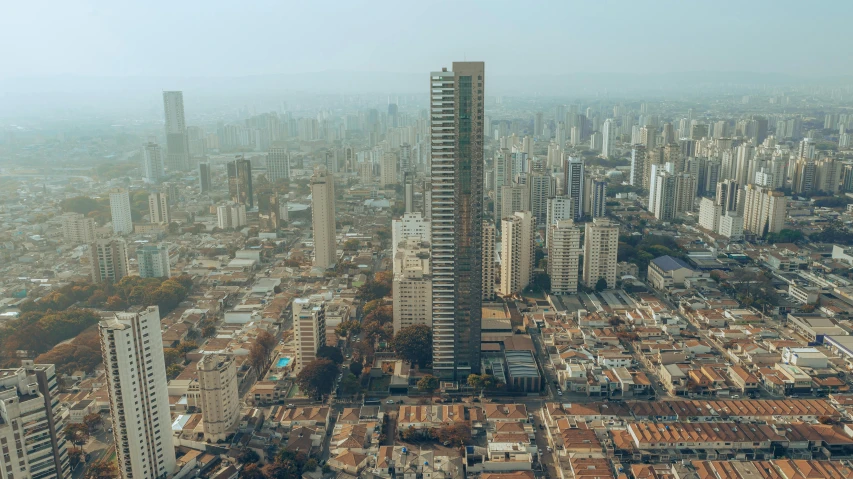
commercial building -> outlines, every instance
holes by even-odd
[[[107,239],[99,239],[90,244],[89,257],[91,268],[92,281],[96,283],[106,281],[117,282],[128,275],[128,259],[126,242],[121,238],[117,238]]]
[[[163,192],[155,192],[149,194],[149,222],[155,224],[169,224],[171,221],[171,215],[168,194]]]
[[[648,279],[650,284],[655,288],[659,290],[664,291],[674,286],[683,286],[685,278],[692,276],[694,272],[685,262],[677,258],[666,255],[654,259],[649,263],[648,270]]]
[[[531,213],[527,211],[514,213],[512,217],[505,217],[502,221],[501,260],[501,279],[499,293],[503,296],[508,296],[522,292],[529,284],[533,276],[535,221]]]
[[[59,406],[59,388],[55,372],[55,366],[51,364],[34,364],[30,361],[25,361],[21,367],[0,370],[0,445],[3,455],[0,464],[0,475],[3,479],[22,478],[55,479],[70,479],[71,475],[65,435],[66,409]]]
[[[548,241],[548,258],[547,265],[548,273],[551,279],[551,293],[556,294],[569,294],[576,293],[578,288],[579,268],[579,259],[581,252],[581,230],[568,218],[549,225],[547,231]]]
[[[69,244],[75,244],[91,243],[95,241],[95,226],[94,219],[85,217],[79,213],[70,212],[62,214],[61,219],[63,238]]]
[[[432,244],[431,269],[433,276],[433,371],[436,376],[447,379],[463,379],[480,369],[480,339],[482,291],[482,250],[484,106],[484,62],[454,62],[452,72],[445,69],[430,74],[431,210]]]
[[[594,288],[599,279],[604,278],[608,288],[615,288],[617,277],[616,272],[619,229],[617,225],[613,224],[607,219],[598,218],[585,224],[583,274],[583,282],[587,287]]]
[[[334,177],[324,169],[320,168],[312,176],[310,181],[312,200],[312,221],[314,248],[314,266],[321,268],[328,268],[336,263],[337,259],[336,227],[335,216],[335,192]]]
[[[165,117],[165,125],[167,152],[166,161],[167,168],[171,171],[187,171],[190,167],[189,145],[188,141],[184,110],[183,95],[181,91],[164,91],[163,94]]]
[[[106,374],[112,421],[112,429],[119,472],[122,478],[151,479],[171,476],[174,472],[176,465],[175,453],[172,441],[171,421],[159,310],[156,305],[139,310],[115,313],[115,317],[99,322],[104,369]]]
[[[199,396],[202,414],[205,439],[212,441],[224,440],[235,425],[240,415],[240,401],[238,393],[238,384],[236,368],[233,357],[216,354],[207,354],[197,363],[197,369],[199,388]]]
[[[210,191],[212,186],[211,179],[211,167],[209,163],[199,163],[199,185],[201,193],[206,193]]]
[[[115,190],[110,192],[110,206],[112,227],[115,234],[120,235],[129,234],[133,232],[133,227],[129,194],[127,190]]]
[[[232,201],[244,205],[249,209],[254,208],[254,196],[252,178],[252,166],[250,160],[242,159],[238,159],[227,163],[226,167],[227,171],[229,191],[229,195]]]
[[[326,344],[325,305],[323,299],[309,298],[298,298],[293,301],[293,320],[295,361],[294,366],[294,372],[298,373],[308,364],[317,359],[316,355],[319,348]]]
[[[137,248],[137,259],[139,271],[139,276],[143,278],[167,278],[171,276],[170,269],[169,251],[167,246],[163,245],[145,245]]]

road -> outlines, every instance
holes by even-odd
[[[103,423],[90,437],[89,441],[82,447],[83,451],[87,453],[88,458],[87,463],[78,465],[72,472],[72,479],[79,479],[83,476],[88,464],[102,459],[110,454],[113,449],[113,434],[110,432],[112,425],[108,414],[103,417]]]

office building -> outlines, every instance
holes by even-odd
[[[209,163],[199,163],[199,185],[201,193],[206,193],[210,191],[212,186],[211,179],[211,168]]]
[[[617,276],[616,272],[619,229],[617,225],[613,224],[607,219],[597,218],[585,224],[583,274],[583,284],[590,288],[594,288],[600,279],[605,278],[607,289],[616,287]]]
[[[168,194],[161,192],[149,193],[149,219],[150,223],[159,224],[168,224],[171,222],[171,218]]]
[[[290,154],[285,147],[271,147],[268,152],[267,157],[267,177],[271,183],[275,183],[281,180],[285,180],[289,179],[291,175]]]
[[[151,479],[170,477],[175,471],[176,465],[175,452],[172,441],[171,418],[161,331],[159,308],[155,305],[130,312],[117,312],[114,316],[99,323],[102,353],[112,421],[112,430],[119,473],[123,479]]]
[[[163,91],[165,118],[166,144],[167,144],[166,166],[171,171],[185,171],[189,169],[190,165],[189,148],[184,111],[183,95],[181,91]]]
[[[592,218],[598,218],[606,216],[607,186],[607,182],[602,178],[596,178],[591,180],[587,199],[590,205],[590,214]]]
[[[433,374],[444,379],[465,380],[469,374],[480,372],[480,339],[482,292],[482,252],[484,105],[484,62],[454,62],[452,72],[445,69],[430,74],[430,91],[431,211],[432,242],[431,269],[433,277]]]
[[[316,355],[319,348],[326,345],[325,303],[322,299],[314,298],[298,298],[293,301],[293,347],[295,354],[294,373],[299,373],[307,365],[317,359]]]
[[[247,209],[252,209],[254,206],[254,196],[252,180],[252,166],[250,160],[242,159],[227,162],[227,171],[230,200],[240,204],[246,205]]]
[[[222,354],[205,354],[197,364],[199,395],[205,439],[213,442],[226,439],[229,433],[233,431],[240,416],[240,399],[238,393],[237,369],[233,357]]]
[[[164,165],[161,148],[157,143],[149,142],[143,146],[143,179],[146,183],[155,184],[161,182],[165,175]]]
[[[496,242],[496,229],[494,224],[489,222],[484,222],[482,235],[483,241],[482,261],[483,265],[482,299],[489,302],[495,298],[496,268],[497,261]]]
[[[95,224],[93,218],[88,218],[79,213],[68,212],[63,214],[60,218],[62,227],[63,238],[67,243],[76,245],[86,243],[91,243],[95,241]]]
[[[129,194],[127,190],[115,190],[110,193],[110,206],[112,227],[115,234],[120,235],[129,234],[133,232],[133,227]]]
[[[564,183],[565,195],[572,199],[573,216],[572,219],[578,219],[583,215],[584,207],[584,161],[580,158],[569,157],[566,162],[565,169]]]
[[[424,242],[415,238],[411,238],[403,241],[396,251],[394,257],[394,277],[392,287],[393,311],[393,326],[395,334],[403,328],[418,324],[432,327],[432,280],[429,268],[429,262],[430,249],[429,242]]]
[[[335,192],[334,177],[324,169],[320,168],[312,175],[310,182],[312,198],[312,221],[314,248],[314,266],[322,268],[328,268],[334,265],[337,260],[335,206]]]
[[[99,239],[90,244],[89,253],[92,281],[96,283],[107,281],[115,283],[128,275],[128,264],[127,247],[124,239],[116,237],[109,239]]]
[[[571,219],[562,219],[548,225],[547,233],[548,253],[547,270],[551,280],[551,293],[556,294],[572,294],[577,292],[578,286],[581,245],[581,231]]]
[[[67,450],[68,444],[65,437],[65,429],[67,410],[59,405],[59,388],[54,364],[34,364],[28,360],[20,367],[0,369],[0,444],[3,454],[0,464],[0,477],[4,479],[23,478],[68,479],[72,477]]]
[[[380,185],[384,188],[392,187],[393,185],[397,184],[397,168],[399,161],[399,157],[397,153],[393,151],[387,151],[382,154],[380,165]]]
[[[169,248],[165,245],[145,245],[137,248],[137,259],[139,271],[139,276],[143,278],[167,278],[171,276],[170,269]]]
[[[534,266],[534,249],[535,221],[529,211],[515,212],[512,216],[506,217],[502,220],[501,255],[501,278],[499,293],[504,297],[513,295],[522,292],[529,284],[533,276]]]
[[[257,196],[258,200],[258,215],[260,231],[267,232],[277,232],[279,228],[279,220],[281,209],[279,201],[279,197],[277,193],[267,190],[268,191],[259,192]]]
[[[238,229],[247,225],[246,206],[241,204],[229,204],[227,205],[221,205],[217,207],[217,227],[224,230],[233,229]]]
[[[743,230],[763,238],[767,233],[777,233],[783,230],[787,212],[786,207],[786,198],[782,192],[771,190],[754,185],[747,185],[744,190],[745,199],[743,213]]]

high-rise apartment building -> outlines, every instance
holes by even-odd
[[[527,184],[530,194],[529,209],[533,215],[538,225],[544,225],[547,220],[548,201],[556,192],[556,184],[555,179],[546,173],[532,173],[527,176]]]
[[[817,173],[817,165],[815,160],[806,158],[801,158],[793,165],[794,171],[792,182],[792,190],[794,194],[808,193],[815,189],[815,181]]]
[[[694,211],[694,204],[697,193],[697,181],[696,176],[686,173],[675,174],[675,196],[674,213],[676,216]]]
[[[516,212],[511,216],[505,217],[502,221],[501,254],[501,279],[499,293],[503,296],[509,296],[523,291],[529,284],[533,277],[534,265],[534,248],[535,220],[529,211]]]
[[[842,175],[842,163],[831,158],[825,158],[816,162],[815,173],[815,189],[827,193],[834,194],[838,193],[840,188]]]
[[[722,206],[715,203],[715,201],[709,198],[704,198],[700,201],[699,218],[698,222],[700,227],[704,228],[712,232],[717,232],[719,228],[719,221],[723,211]]]
[[[569,157],[566,162],[564,176],[564,181],[565,195],[572,199],[573,216],[572,219],[578,219],[583,216],[584,206],[584,161],[580,158]]]
[[[484,106],[484,62],[454,62],[452,72],[445,69],[430,74],[431,210],[432,243],[431,268],[433,279],[433,372],[441,378],[462,380],[472,373],[479,373],[480,363],[482,284],[482,253]]]
[[[90,244],[89,253],[92,281],[96,283],[107,281],[112,282],[117,282],[128,275],[128,264],[127,247],[124,239],[116,237],[109,239],[98,239],[94,242]]]
[[[727,212],[738,211],[738,205],[741,200],[740,195],[742,193],[736,180],[728,179],[717,184],[715,204],[722,207],[722,214]]]
[[[336,227],[335,216],[335,188],[333,175],[321,168],[312,175],[310,182],[312,197],[312,219],[314,250],[314,266],[322,268],[328,268],[336,263],[337,259]]]
[[[384,188],[392,186],[398,183],[397,178],[397,168],[399,161],[399,157],[397,153],[393,151],[385,151],[382,155],[380,163],[380,185]]]
[[[496,229],[494,224],[490,222],[484,222],[482,234],[483,244],[482,256],[483,274],[482,297],[484,301],[492,301],[495,297],[496,263]]]
[[[777,233],[783,230],[787,212],[786,205],[786,198],[783,192],[771,190],[754,185],[747,185],[744,190],[745,197],[743,215],[743,229],[761,237],[768,233]]]
[[[607,158],[614,154],[615,129],[616,127],[615,123],[611,118],[604,121],[602,128],[602,146],[601,153],[602,157]]]
[[[295,359],[294,372],[298,373],[307,365],[317,359],[316,355],[319,348],[326,344],[325,303],[321,298],[298,298],[293,301],[293,322]]]
[[[640,143],[645,147],[647,151],[656,148],[657,132],[656,127],[648,125],[640,128]]]
[[[394,277],[392,287],[393,311],[393,326],[395,335],[400,329],[414,325],[421,325],[432,326],[432,280],[429,268],[429,261],[430,247],[428,242],[421,241],[415,237],[403,241],[396,251],[394,258]]]
[[[581,231],[571,219],[562,219],[548,225],[547,231],[548,253],[547,269],[551,280],[551,293],[556,294],[569,294],[576,293],[578,288],[579,271],[581,248]]]
[[[183,95],[181,91],[163,91],[165,118],[166,141],[167,147],[166,165],[170,171],[184,171],[189,169],[190,165],[189,148],[184,111]]]
[[[171,222],[171,218],[168,194],[163,192],[149,193],[149,215],[150,223],[161,224],[168,224]]]
[[[221,205],[217,206],[217,227],[224,230],[231,229],[237,229],[247,225],[246,206],[241,204],[230,204],[228,205]]]
[[[158,306],[151,306],[144,309],[115,313],[115,317],[99,322],[103,363],[106,376],[115,449],[120,474],[123,479],[153,479],[169,477],[175,472],[176,462],[172,439],[171,420],[165,363],[160,325],[160,315]]]
[[[166,278],[171,277],[170,266],[169,251],[167,245],[145,245],[137,248],[137,259],[139,271],[139,276],[143,278]]]
[[[240,204],[246,205],[247,209],[252,209],[254,206],[254,196],[252,178],[252,166],[250,160],[242,159],[227,162],[227,172],[229,189],[229,193],[231,200]]]
[[[270,182],[274,183],[283,179],[289,179],[291,175],[290,160],[290,154],[286,147],[271,147],[268,152],[267,157],[267,176]]]
[[[594,288],[599,279],[604,278],[607,284],[607,288],[615,288],[617,276],[617,257],[619,229],[617,225],[611,223],[608,219],[599,218],[585,224],[583,272],[583,282],[587,287]]]
[[[512,154],[510,148],[502,148],[496,152],[494,162],[494,190],[495,194],[494,201],[494,217],[497,225],[503,217],[502,202],[503,186],[512,186]]]
[[[208,163],[199,163],[199,185],[201,193],[206,193],[210,191],[212,186],[210,164]]]
[[[590,183],[590,191],[588,196],[588,200],[590,204],[590,214],[592,218],[598,218],[606,216],[607,186],[607,182],[602,178],[594,178]]]
[[[414,212],[412,213],[407,213],[397,219],[392,219],[392,250],[396,251],[400,243],[411,239],[415,239],[421,242],[430,243],[431,235],[430,221],[426,220],[420,212]]]
[[[21,367],[0,370],[0,446],[2,453],[0,464],[0,478],[7,479],[19,478],[36,479],[71,479],[71,474],[65,432],[67,410],[59,405],[59,388],[53,364],[34,364],[30,361],[25,361]]]
[[[129,194],[127,190],[115,190],[110,192],[110,202],[111,220],[114,233],[120,235],[129,234],[133,232],[133,227],[131,211]]]
[[[658,220],[666,222],[675,218],[676,214],[676,177],[665,170],[655,175],[655,182],[650,194],[650,201],[653,206],[652,212]]]
[[[527,184],[513,182],[511,186],[505,186],[501,187],[502,192],[501,197],[502,204],[500,209],[504,216],[510,216],[518,211],[529,211],[531,198],[530,189]]]
[[[164,163],[160,146],[152,141],[143,146],[143,180],[147,183],[151,183],[155,184],[160,182],[165,175],[164,168]]]
[[[68,212],[63,214],[60,218],[62,226],[63,238],[68,244],[74,244],[91,243],[95,241],[95,226],[94,219],[85,217],[79,213]]]
[[[227,355],[213,354],[206,354],[197,364],[199,394],[205,439],[212,441],[224,440],[232,430],[240,416],[240,401],[238,393],[238,386],[237,371],[233,357]]]
[[[631,155],[631,167],[629,181],[632,186],[643,186],[643,179],[644,167],[646,159],[646,147],[640,144],[636,144],[632,146]]]

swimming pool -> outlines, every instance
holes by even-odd
[[[277,362],[276,367],[278,368],[282,368],[286,367],[291,361],[291,358],[287,357],[281,357]]]

